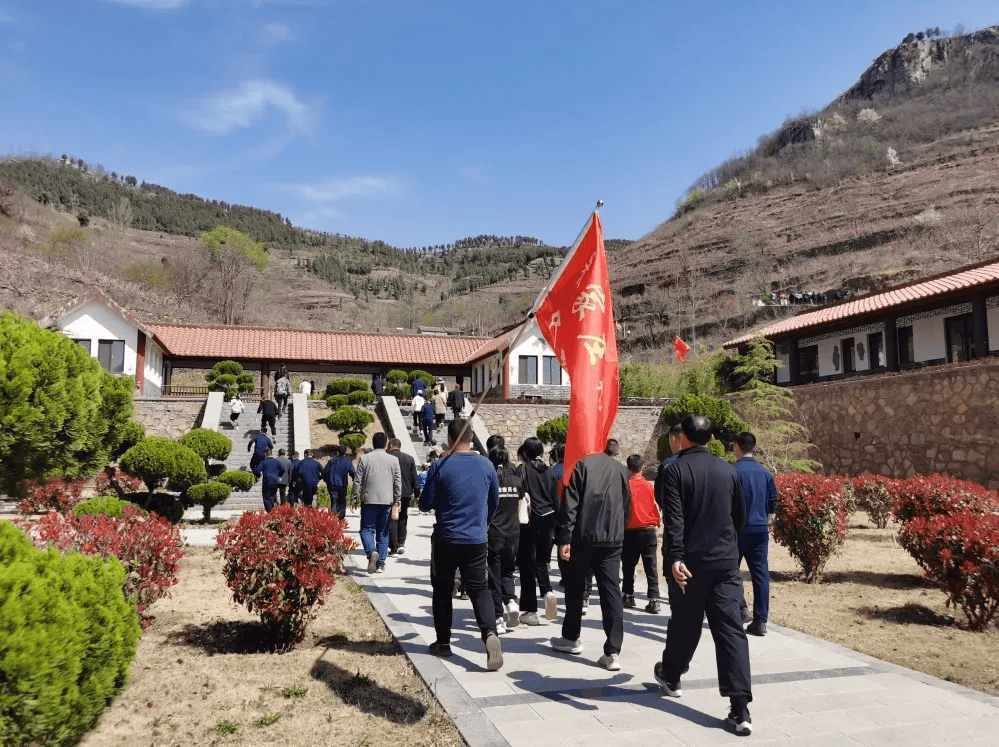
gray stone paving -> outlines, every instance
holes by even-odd
[[[500,672],[485,671],[485,654],[469,603],[456,600],[451,659],[443,660],[426,654],[426,645],[434,639],[429,582],[429,538],[433,517],[412,512],[405,555],[386,562],[386,573],[367,576],[362,551],[354,552],[347,564],[429,687],[452,717],[470,745],[559,745],[655,745],[659,747],[746,743],[747,738],[735,736],[723,725],[728,703],[718,695],[712,640],[706,631],[684,683],[682,699],[662,697],[651,673],[661,654],[669,612],[656,616],[638,610],[626,610],[625,640],[619,673],[597,667],[603,639],[596,599],[583,628],[584,651],[579,657],[554,652],[547,639],[560,633],[561,615],[554,625],[518,628],[502,638],[505,662]],[[754,688],[752,744],[762,745],[825,747],[842,746],[999,745],[999,699],[859,654],[843,647],[772,625],[766,638],[749,638]],[[356,537],[358,514],[347,515],[351,531]]]

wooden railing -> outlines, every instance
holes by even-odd
[[[161,390],[162,397],[167,398],[198,398],[207,397],[210,390],[207,386],[171,385],[164,385]],[[262,389],[258,388],[249,392],[245,392],[240,395],[243,400],[249,402],[259,402],[262,398]]]

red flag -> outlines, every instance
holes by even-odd
[[[592,453],[603,451],[617,412],[619,393],[619,366],[611,296],[602,229],[598,213],[594,212],[583,232],[535,303],[535,316],[541,333],[557,355],[561,365],[569,374],[571,387],[568,431],[562,482],[566,485],[579,458]]]
[[[690,348],[684,341],[677,336],[675,336],[673,345],[679,362],[684,363],[688,352],[689,352]]]

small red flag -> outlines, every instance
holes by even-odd
[[[690,349],[688,345],[677,336],[675,336],[673,346],[679,362],[684,363],[686,358],[686,356]]]
[[[568,372],[571,386],[569,421],[562,482],[566,485],[578,459],[589,454],[603,451],[617,413],[619,394],[619,366],[611,296],[602,229],[598,213],[594,212],[583,232],[535,303],[535,316],[541,333],[557,355],[561,366]]]

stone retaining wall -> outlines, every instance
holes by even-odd
[[[146,435],[162,436],[175,439],[200,426],[206,401],[204,398],[192,399],[136,399],[133,419],[145,425]]]
[[[964,365],[947,365],[907,373],[801,386],[792,389],[801,421],[807,428],[825,473],[856,475],[868,472],[897,477],[936,473],[977,482],[989,488],[999,488],[999,438],[996,433],[996,416],[999,411],[999,360],[989,359]]]

